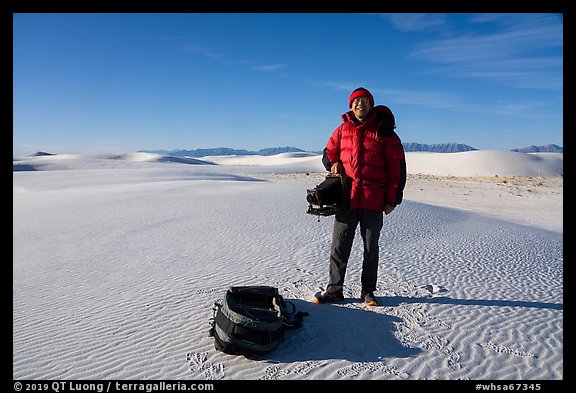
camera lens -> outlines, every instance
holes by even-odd
[[[315,192],[315,191],[311,190],[313,191],[308,191],[307,198],[306,196],[307,201],[311,204],[319,205],[318,198]]]

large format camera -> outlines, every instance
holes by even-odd
[[[309,214],[321,216],[329,216],[335,214],[337,210],[347,208],[348,204],[347,191],[347,186],[346,177],[335,174],[328,174],[323,182],[312,189],[308,189],[306,198],[309,204],[307,212]]]

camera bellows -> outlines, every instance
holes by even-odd
[[[335,214],[338,209],[344,208],[346,204],[345,189],[343,179],[340,175],[329,174],[324,181],[312,189],[308,189],[306,198],[309,204],[307,212],[308,214],[326,216]]]

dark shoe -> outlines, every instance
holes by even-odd
[[[325,292],[321,294],[317,294],[314,298],[314,302],[319,304],[330,303],[340,302],[340,301],[344,300],[344,298],[342,293],[333,293]]]
[[[375,296],[374,296],[373,292],[369,291],[371,292],[363,293],[361,295],[361,300],[363,301],[365,305],[370,306],[378,306],[378,303]]]

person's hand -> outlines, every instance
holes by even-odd
[[[390,204],[386,203],[384,206],[384,211],[385,215],[387,215],[391,213],[395,208],[396,207]]]
[[[341,162],[339,161],[335,163],[334,163],[331,168],[331,173],[336,174],[342,174],[343,172],[343,167]]]

